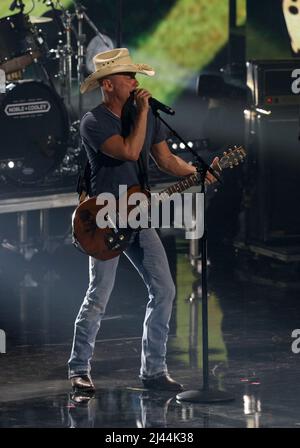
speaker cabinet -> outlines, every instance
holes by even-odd
[[[247,242],[256,241],[267,243],[286,242],[300,240],[300,152],[299,129],[299,95],[295,95],[292,91],[292,73],[295,68],[300,68],[300,61],[252,61],[247,64],[248,68],[247,81],[250,96],[248,108],[245,112],[245,141],[248,155],[245,172],[245,192],[244,196],[246,208],[245,219],[245,234]]]

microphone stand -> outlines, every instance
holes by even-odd
[[[213,175],[214,175],[218,182],[222,183],[218,173],[209,166],[199,155],[195,150],[188,145],[185,141],[160,115],[156,109],[152,108],[154,115],[161,120],[176,138],[178,138],[194,156],[197,162],[197,170],[200,174],[200,181],[201,191],[204,195],[203,210],[204,231],[201,240],[201,267],[202,295],[202,330],[203,378],[203,384],[201,389],[184,391],[176,395],[176,400],[198,403],[212,403],[233,401],[235,399],[225,392],[210,388],[209,383],[209,364],[208,341],[208,308],[207,304],[208,300],[207,273],[207,234],[205,214],[205,178],[208,171]]]
[[[193,155],[197,161],[198,163],[197,170],[202,173],[204,174],[204,179],[205,181],[205,176],[207,172],[210,172],[217,180],[221,185],[223,183],[222,182],[218,173],[205,162],[194,149],[195,148],[190,147],[187,143],[160,115],[156,107],[152,107],[153,114],[167,127],[176,138],[184,144]],[[205,169],[205,173],[203,172]]]
[[[77,49],[77,77],[78,89],[83,81],[85,72],[85,67],[84,62],[86,50],[86,36],[83,32],[84,9],[86,9],[81,5],[74,1],[76,14],[77,15],[78,23]],[[79,92],[78,101],[78,116],[80,120],[82,117],[83,105],[83,101],[82,96]]]

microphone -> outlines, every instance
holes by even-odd
[[[149,99],[149,104],[151,107],[153,112],[155,112],[158,110],[159,110],[169,115],[174,115],[175,113],[175,111],[170,107],[166,105],[165,105],[154,98],[152,97],[150,98]]]
[[[18,9],[18,0],[14,0],[11,4],[9,8],[11,12],[12,11],[14,11],[17,7]]]

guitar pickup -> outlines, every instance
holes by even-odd
[[[122,233],[118,235],[117,234],[108,236],[106,240],[107,245],[109,249],[113,250],[117,250],[121,248],[123,242],[125,242],[125,235],[123,235]]]

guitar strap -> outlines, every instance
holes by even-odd
[[[136,109],[133,104],[133,96],[131,95],[125,104],[123,108],[121,117],[122,125],[122,137],[126,137],[130,134],[136,115]],[[149,183],[149,179],[146,155],[142,150],[137,161],[139,173],[138,175],[140,184],[143,189],[150,190]]]
[[[91,169],[89,161],[86,155],[85,154],[84,160],[85,158],[85,164],[82,160],[81,164],[80,173],[77,180],[77,184],[76,191],[78,194],[79,205],[80,204],[90,195],[91,170]],[[80,143],[80,153],[82,157],[85,152],[81,140]]]
[[[138,163],[139,171],[140,176],[139,177],[140,183],[143,189],[150,191],[149,180],[149,175],[148,171],[146,158],[144,152],[142,151],[137,162]]]

